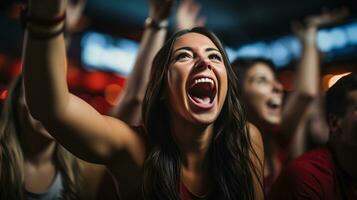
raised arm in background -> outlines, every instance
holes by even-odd
[[[144,28],[143,36],[141,40],[138,57],[137,55],[133,69],[126,82],[125,87],[119,99],[118,103],[111,112],[111,115],[118,118],[131,125],[139,126],[142,122],[142,114],[141,116],[142,103],[148,83],[153,59],[157,52],[162,46],[164,43],[168,25],[168,20],[174,0],[149,0],[149,16],[146,20]]]
[[[185,29],[190,29],[198,26],[202,26],[201,27],[205,25],[206,19],[204,16],[200,16],[199,14],[201,9],[201,5],[193,0],[181,0],[178,6],[176,14],[176,29],[177,31]]]
[[[325,12],[321,14],[307,17],[304,24],[294,22],[292,27],[295,34],[301,42],[302,46],[302,53],[297,69],[294,91],[292,93],[288,98],[285,106],[283,112],[282,132],[284,137],[294,137],[292,146],[292,157],[296,157],[303,153],[305,144],[304,145],[305,138],[303,132],[300,131],[301,134],[294,134],[297,132],[299,124],[304,122],[304,116],[305,112],[314,99],[320,94],[319,87],[320,89],[320,70],[319,53],[316,44],[317,31],[319,27],[336,23],[341,21],[346,17],[348,13],[346,9],[341,9],[330,12]]]
[[[66,30],[70,32],[71,32],[75,31],[76,27],[77,26],[79,21],[83,14],[84,9],[86,4],[86,0],[79,0],[76,2],[73,1],[75,0],[68,0],[68,4],[66,10]]]

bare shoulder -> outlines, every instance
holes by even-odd
[[[251,123],[248,123],[247,126],[248,126],[249,136],[253,145],[253,148],[255,148],[254,146],[256,145],[260,147],[263,147],[263,142],[262,137],[260,132],[257,128],[256,126]]]
[[[250,157],[255,169],[252,169],[252,172],[254,172],[253,180],[255,195],[255,199],[264,199],[263,188],[264,165],[264,149],[262,137],[260,132],[253,124],[249,123],[247,124],[252,147],[250,153]]]
[[[260,132],[253,124],[249,123],[247,125],[248,128],[248,132],[251,144],[252,149],[251,150],[251,156],[253,160],[259,161],[259,163],[264,163],[264,147],[262,137]]]

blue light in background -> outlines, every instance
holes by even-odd
[[[98,33],[92,32],[86,33],[81,42],[82,49],[82,53],[81,57],[84,64],[88,69],[95,69],[106,70],[110,71],[124,75],[128,75],[131,71],[134,64],[138,49],[138,45],[136,42],[124,39],[115,39],[110,36]]]
[[[331,51],[331,50],[333,47],[333,40],[330,36],[328,31],[324,30],[320,30],[317,34],[317,43],[318,47],[321,51],[325,53],[326,52]]]
[[[291,56],[288,48],[281,42],[277,41],[270,46],[271,50],[271,57],[270,57],[274,63],[278,66],[283,66],[289,63],[291,59]]]
[[[236,52],[231,48],[230,47],[226,47],[225,50],[227,54],[229,61],[232,62],[236,56]]]
[[[249,44],[245,45],[240,48],[235,51],[237,51],[236,56],[239,57],[255,57],[260,56],[265,57],[269,57],[269,53],[270,53],[268,45],[264,42],[255,42],[257,43]]]
[[[103,34],[94,32],[88,32],[83,37],[81,42],[82,50],[82,61],[88,69],[108,70],[123,75],[128,75],[131,71],[135,61],[136,56],[138,52],[139,44],[136,42],[130,40],[118,38]],[[288,65],[291,61],[300,57],[302,47],[298,39],[294,36],[288,35],[268,42],[262,41],[244,45],[239,48],[226,47],[226,49],[230,62],[239,57],[262,57],[270,59],[275,63],[278,68]],[[353,22],[345,25],[327,29],[319,30],[317,36],[317,47],[324,53],[331,55],[335,52],[343,49],[352,47],[356,48],[357,42],[357,22]]]
[[[357,43],[357,22],[351,24],[350,25],[345,27],[347,38],[347,39],[350,43],[352,45],[356,45]]]
[[[337,49],[345,47],[347,44],[347,39],[346,34],[344,29],[339,28],[336,28],[332,29],[330,33],[331,33],[331,38],[333,38],[333,41],[332,39],[335,48]]]

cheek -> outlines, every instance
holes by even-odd
[[[265,97],[266,99],[267,94],[266,93],[262,87],[257,85],[258,84],[251,84],[246,87],[245,89],[245,93],[244,91],[247,100],[250,101],[262,101]]]
[[[252,110],[254,110],[254,112],[259,112],[263,110],[264,108],[264,107],[266,96],[260,89],[254,86],[250,87],[246,87],[244,90],[244,99],[246,106],[247,106]]]
[[[228,88],[228,81],[227,72],[224,70],[221,75],[221,84],[220,82],[221,86],[221,89],[223,93],[223,94],[227,94]]]
[[[182,83],[183,83],[183,73],[181,69],[180,71],[180,69],[176,67],[172,67],[168,72],[168,83],[169,87],[175,89]]]
[[[168,99],[170,103],[171,106],[177,108],[175,107],[181,107],[176,105],[180,105],[184,103],[184,101],[182,97],[184,89],[185,77],[184,79],[185,72],[179,68],[177,67],[171,67],[168,72],[167,75],[167,91]]]
[[[356,113],[352,113],[351,116],[349,116],[348,120],[344,126],[347,127],[348,130],[346,130],[350,135],[350,139],[354,141],[356,144],[357,142],[357,113],[355,112]]]

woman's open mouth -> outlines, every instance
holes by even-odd
[[[267,102],[267,106],[269,110],[270,113],[273,114],[280,114],[281,110],[282,102],[280,98],[270,98]]]
[[[216,86],[214,80],[208,77],[200,77],[193,79],[193,80],[190,86],[189,85],[188,94],[189,98],[194,105],[199,108],[204,109],[209,109],[213,107],[215,99],[216,99],[217,91]]]

